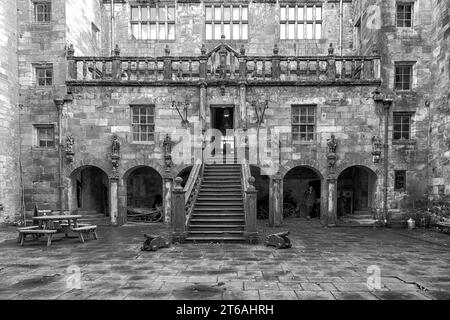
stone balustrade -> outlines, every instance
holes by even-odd
[[[381,81],[380,68],[380,56],[375,54],[371,56],[335,56],[333,47],[330,47],[328,55],[318,56],[287,56],[279,55],[276,46],[272,56],[247,56],[243,47],[239,52],[223,43],[208,53],[203,47],[201,56],[171,56],[168,47],[163,57],[130,57],[120,56],[120,51],[117,46],[113,57],[103,57],[75,56],[72,48],[67,56],[68,64],[68,82],[73,85],[79,84],[104,85],[119,85],[166,84],[170,83],[177,84],[215,83],[226,84],[240,83],[244,82],[257,85],[298,85],[316,83],[323,84],[376,83]]]

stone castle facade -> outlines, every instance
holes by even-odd
[[[334,225],[339,214],[367,213],[379,219],[387,219],[421,201],[443,199],[450,197],[450,2],[434,0],[344,0],[293,1],[289,0],[216,1],[184,0],[137,1],[119,0],[7,0],[0,3],[0,75],[0,222],[14,221],[38,207],[56,210],[103,213],[114,223],[124,223],[127,207],[151,207],[160,201],[165,211],[165,221],[170,223],[171,193],[176,175],[187,175],[195,160],[168,163],[164,143],[167,134],[185,129],[196,140],[209,129],[234,129],[244,141],[248,132],[283,132],[262,146],[266,159],[281,163],[277,171],[266,171],[262,162],[250,163],[255,177],[259,203],[267,205],[276,224],[281,224],[282,200],[290,190],[297,203],[301,203],[304,191],[311,184],[320,198],[321,218],[324,225]],[[115,135],[120,143],[119,160],[114,160],[111,142]],[[348,197],[347,208],[340,208],[339,197]],[[188,135],[170,136],[174,142]]]

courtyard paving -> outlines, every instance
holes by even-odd
[[[99,240],[89,240],[83,245],[76,239],[55,240],[50,248],[46,248],[43,239],[41,243],[27,242],[23,248],[16,243],[15,229],[9,228],[0,229],[0,299],[224,299],[243,300],[352,299],[450,299],[450,236],[432,231],[361,228],[324,228],[316,221],[291,219],[281,228],[267,228],[263,220],[259,224],[261,235],[288,230],[294,248],[281,250],[262,245],[234,244],[176,244],[156,252],[140,252],[144,233],[170,235],[170,229],[161,225],[127,225],[119,228],[102,226],[99,230]],[[381,273],[381,288],[373,290],[367,286],[368,266],[377,266]],[[70,266],[77,266],[81,272],[81,289],[71,289],[67,284]]]

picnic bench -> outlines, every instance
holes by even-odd
[[[78,224],[77,220],[83,216],[79,215],[43,215],[41,216],[36,216],[32,217],[34,225],[32,226],[20,228],[17,230],[19,234],[18,242],[23,246],[26,239],[27,235],[32,235],[34,240],[38,240],[42,236],[47,236],[47,246],[51,245],[53,235],[59,233],[64,233],[66,238],[70,232],[77,233],[80,240],[83,244],[85,240],[83,234],[87,235],[92,234],[95,240],[97,239],[97,235],[96,231],[97,227],[96,225],[82,224]]]

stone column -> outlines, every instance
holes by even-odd
[[[118,177],[114,176],[110,178],[110,221],[111,225],[115,226],[118,225]]]
[[[163,179],[163,204],[164,224],[170,225],[172,222],[172,194],[173,178],[169,175],[171,174],[166,174]]]
[[[245,129],[247,129],[247,118],[246,99],[246,83],[244,82],[240,82],[239,88],[240,108],[240,115],[239,120],[240,124],[240,128]]]
[[[172,235],[173,235],[172,241],[175,242],[180,242],[180,243],[184,241],[186,237],[186,229],[185,222],[186,224],[185,201],[185,192],[181,186],[182,178],[178,177],[175,180],[175,186],[172,192],[172,203],[173,221],[172,226],[173,224],[173,231]]]
[[[206,130],[206,118],[207,98],[207,91],[206,82],[202,82],[201,84],[200,82],[200,98],[199,117],[199,122],[202,130]]]
[[[328,189],[328,200],[327,221],[327,226],[329,227],[333,227],[336,225],[337,219],[337,178],[333,176],[334,177],[330,177],[327,179]]]
[[[249,243],[256,243],[258,239],[257,224],[257,191],[254,186],[255,178],[250,176],[248,180],[249,184],[249,188],[246,192],[246,207],[245,214],[246,212],[245,223],[245,230],[244,235]]]
[[[270,177],[269,194],[269,227],[278,227],[282,226],[283,220],[283,205],[282,182],[282,177],[278,174]]]

